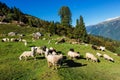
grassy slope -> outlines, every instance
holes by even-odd
[[[75,50],[80,52],[83,57],[87,51],[95,54],[97,51],[91,49],[90,44],[89,46],[79,45],[72,45],[68,43],[61,44],[57,45],[54,44],[55,41],[52,41],[52,43],[48,45],[49,44],[47,44],[48,40],[42,41],[44,40],[39,40],[35,42],[31,42],[29,39],[29,43],[27,47],[24,46],[22,42],[14,43],[16,42],[8,42],[4,43],[0,42],[0,80],[10,80],[14,79],[25,80],[31,80],[29,79],[36,80],[120,80],[120,75],[119,77],[120,71],[120,58],[116,56],[114,56],[111,52],[107,51],[106,52],[98,51],[99,52],[103,54],[104,53],[106,53],[113,57],[115,59],[115,63],[110,62],[103,59],[104,58],[99,58],[101,62],[99,63],[94,63],[90,61],[87,61],[83,59],[80,59],[72,61],[69,64],[70,60],[69,59],[65,60],[63,65],[62,68],[61,68],[57,70],[52,70],[52,69],[47,67],[47,65],[46,58],[45,60],[42,56],[38,56],[39,60],[38,58],[36,61],[31,58],[28,58],[31,60],[25,61],[19,61],[19,59],[18,58],[21,53],[26,50],[30,50],[30,47],[28,47],[33,45],[40,46],[46,45],[49,47],[51,46],[56,48],[58,52],[59,51],[63,51],[62,52],[65,56],[66,54],[69,49],[70,48],[74,48]],[[68,63],[68,65],[65,64]]]
[[[24,34],[28,33],[32,33],[36,31],[38,31],[38,29],[37,28],[29,27],[21,27],[14,24],[0,24],[0,35],[1,33],[4,34],[8,34],[10,32],[15,32]]]
[[[56,70],[52,70],[52,69],[47,67],[47,64],[46,59],[45,59],[41,56],[36,57],[38,58],[40,58],[35,61],[31,58],[28,58],[31,60],[25,61],[19,61],[19,59],[18,58],[21,53],[26,50],[30,50],[30,48],[29,46],[41,46],[46,45],[49,47],[51,46],[56,48],[58,52],[59,51],[62,51],[63,54],[66,55],[70,47],[75,49],[75,51],[79,51],[84,58],[86,52],[90,52],[94,54],[97,52],[97,51],[91,49],[90,44],[89,46],[79,45],[72,45],[68,43],[61,44],[57,45],[53,44],[55,43],[55,41],[51,41],[51,44],[48,45],[48,40],[42,41],[44,40],[39,40],[35,42],[33,42],[30,40],[29,39],[31,39],[30,36],[28,37],[23,37],[27,39],[28,39],[28,45],[27,47],[24,46],[22,42],[4,42],[6,43],[1,42],[1,37],[0,40],[0,80],[32,80],[30,79],[35,80],[120,80],[119,73],[120,75],[120,58],[117,56],[113,55],[113,53],[106,51],[107,52],[98,51],[99,52],[103,54],[105,53],[110,55],[111,56],[115,59],[115,63],[109,62],[103,59],[104,58],[99,58],[101,62],[99,63],[94,63],[90,61],[87,61],[83,59],[80,59],[72,61],[68,59],[63,61],[65,62],[64,63],[60,69]],[[18,27],[14,25],[9,25],[9,24],[7,25],[0,25],[0,33],[6,33],[13,31],[25,34],[27,33],[31,34],[33,32],[37,31],[36,29],[32,28]],[[54,38],[56,38],[55,36]]]

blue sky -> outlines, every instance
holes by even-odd
[[[96,24],[105,20],[109,18],[112,18],[120,16],[120,0],[0,0],[1,2],[5,3],[10,7],[16,6],[18,8],[23,12],[27,14],[29,14],[37,17],[41,19],[51,21],[56,21],[54,22],[59,21],[60,23],[60,17],[58,16],[58,12],[61,7],[64,6],[68,6],[70,9],[72,13],[72,25],[75,25],[76,23],[76,19],[79,18],[80,15],[82,15],[84,19],[85,24],[87,25],[91,25]]]

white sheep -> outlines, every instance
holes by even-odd
[[[27,40],[23,39],[20,40],[23,42],[27,42]]]
[[[63,55],[62,54],[58,55],[53,55],[51,54],[46,57],[48,65],[48,67],[54,66],[53,67],[53,69],[57,69],[58,64],[60,67],[61,62],[63,58]]]
[[[44,53],[45,53],[45,57],[50,54],[54,55],[58,55],[57,54],[56,50],[52,47],[48,48],[50,49],[46,48],[46,49]]]
[[[9,42],[9,38],[4,38],[3,37],[2,42]]]
[[[27,40],[19,38],[21,39],[19,41],[26,43],[27,43]]]
[[[99,47],[101,51],[105,51],[105,47],[101,46]]]
[[[26,58],[24,59],[27,60],[27,57],[33,57],[34,59],[35,53],[36,48],[35,47],[31,47],[31,51],[25,51],[19,56],[19,60],[22,60],[22,57]]]
[[[10,40],[12,43],[15,39],[16,38],[11,38]]]
[[[41,47],[36,47],[37,49],[36,48],[36,53],[40,55],[44,55],[45,51],[40,48]]]
[[[114,62],[114,59],[108,55],[106,54],[103,55],[104,59]]]
[[[102,54],[101,54],[97,52],[96,54],[98,57],[102,57]]]
[[[57,55],[56,51],[54,51],[53,50],[52,55]]]
[[[71,50],[69,51],[68,51],[67,55],[69,56],[67,57],[73,58],[80,57],[80,54],[77,52],[75,52]]]
[[[86,53],[86,60],[89,60],[90,59],[94,62],[98,62],[98,60],[94,55],[90,53]]]
[[[49,54],[49,49],[47,47],[45,50],[45,57],[46,59]]]
[[[25,40],[24,45],[27,46],[27,42]]]

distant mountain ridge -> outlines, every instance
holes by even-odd
[[[116,18],[112,18],[105,20],[107,21],[104,21],[95,25],[91,25],[86,27],[88,33],[91,34],[105,37],[110,38],[116,40],[120,40],[120,17],[114,17]]]

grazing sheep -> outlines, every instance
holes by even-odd
[[[62,38],[56,42],[55,43],[55,44],[64,43],[65,42],[65,38]]]
[[[20,38],[11,38],[11,40],[9,41],[14,42],[19,42],[21,39],[22,38],[18,39]]]
[[[105,51],[105,47],[101,46],[99,47],[101,51]]]
[[[46,57],[48,63],[48,67],[54,66],[53,67],[53,69],[57,69],[57,66],[60,66],[61,62],[63,58],[63,55],[62,54],[58,55],[53,55],[51,54]]]
[[[104,59],[114,62],[114,59],[108,55],[106,54],[103,55]]]
[[[57,53],[58,52],[54,51],[53,50],[52,55],[57,55]]]
[[[49,51],[50,53],[55,52],[57,51],[52,47],[50,47]]]
[[[56,50],[52,47],[48,48],[50,49],[46,48],[45,52],[45,56],[50,54],[54,55],[58,55],[57,54]]]
[[[4,38],[3,37],[2,42],[9,42],[9,38]]]
[[[25,40],[24,45],[27,46],[27,42]]]
[[[46,59],[49,54],[49,49],[47,47],[45,50],[45,57]]]
[[[24,39],[20,40],[23,42],[27,42],[28,41]]]
[[[10,40],[12,43],[15,39],[16,38],[11,38]]]
[[[102,54],[101,54],[97,52],[96,54],[98,57],[102,57]]]
[[[25,42],[24,45],[27,46],[27,42]]]
[[[27,60],[27,57],[34,57],[35,56],[35,52],[36,48],[35,47],[31,47],[31,51],[25,51],[20,55],[19,60],[22,60],[22,57],[26,58],[24,59]]]
[[[86,60],[89,60],[90,59],[94,62],[98,62],[98,60],[94,55],[90,53],[86,53]]]
[[[50,47],[50,50],[54,51],[55,49],[52,47]]]
[[[70,49],[67,54],[69,58],[70,57],[72,59],[78,57],[80,57],[80,54],[78,52],[74,52],[74,49]]]
[[[90,46],[95,50],[99,50],[99,47],[95,45]]]
[[[71,44],[79,44],[79,42],[71,42]]]
[[[36,53],[40,55],[44,55],[45,51],[39,47],[35,47],[38,49],[36,49]]]

